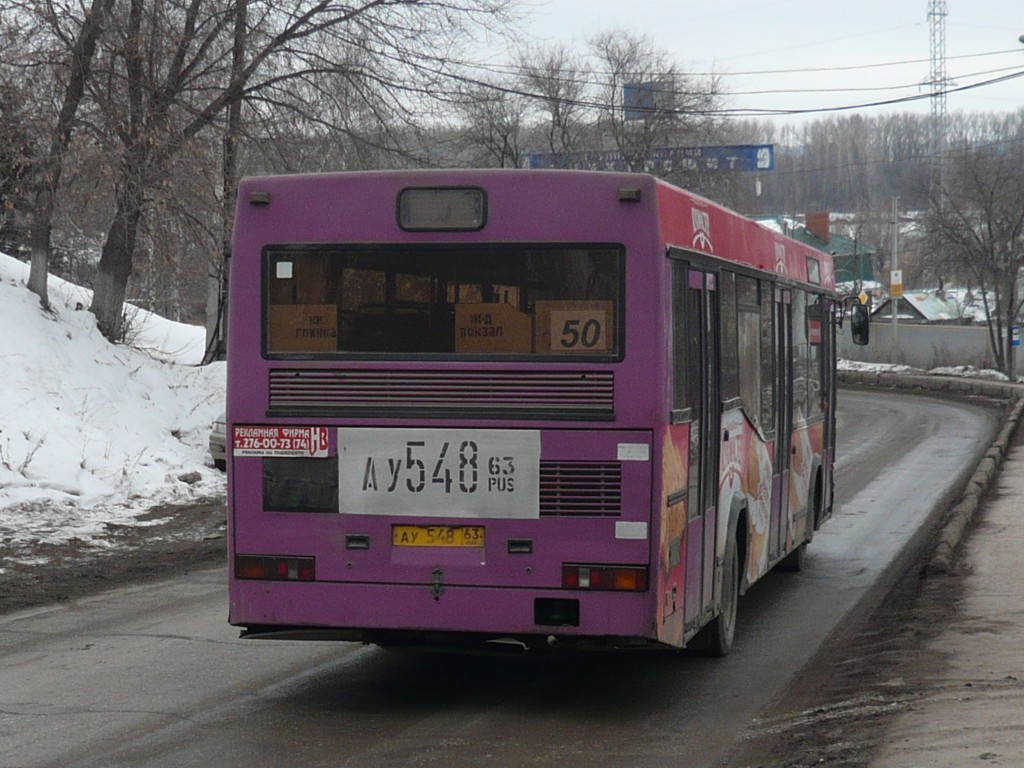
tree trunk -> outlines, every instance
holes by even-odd
[[[123,342],[127,330],[124,326],[124,314],[123,310],[128,280],[130,276],[137,232],[142,213],[141,184],[137,175],[132,178],[133,171],[129,168],[124,171],[125,177],[118,186],[117,209],[101,253],[90,311],[96,316],[98,329],[111,342]]]
[[[35,196],[31,234],[31,262],[28,288],[39,296],[42,307],[49,309],[47,283],[52,231],[52,218],[56,193],[62,172],[64,155],[70,143],[74,121],[88,80],[98,39],[115,0],[94,0],[69,56],[69,77],[57,122],[54,128],[48,153],[44,161]]]
[[[227,282],[229,277],[232,250],[233,226],[237,193],[238,146],[237,141],[241,128],[242,98],[238,97],[229,101],[227,113],[228,117],[223,139],[222,176],[222,229],[221,258],[219,266],[209,278],[217,282],[213,289],[216,293],[215,314],[212,327],[208,326],[206,351],[203,360],[203,364],[226,359],[228,299]],[[242,82],[244,78],[245,56],[247,44],[247,0],[236,0],[233,49],[232,82]]]
[[[31,263],[28,284],[28,289],[39,296],[40,303],[44,309],[49,310],[48,290],[49,258],[51,242],[53,202],[53,194],[51,186],[44,180],[36,192],[30,236],[31,246]]]
[[[1004,342],[1006,351],[1005,356],[1003,373],[1007,375],[1010,381],[1015,381],[1015,349],[1013,345],[1013,333],[1018,320],[1017,305],[1017,276],[1015,268],[1009,277],[1007,295],[1009,296],[1005,336]]]

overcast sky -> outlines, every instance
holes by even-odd
[[[683,0],[532,0],[535,10],[526,22],[527,37],[538,41],[562,42],[582,50],[587,38],[598,32],[623,29],[647,34],[688,72],[719,72],[729,96],[728,107],[739,110],[813,110],[864,104],[930,94],[930,35],[927,0],[858,0],[849,3],[824,0],[715,0],[701,3]],[[1017,40],[1024,31],[1024,0],[947,0],[946,34],[946,74],[955,87],[974,86],[984,81],[1024,72],[1024,46]],[[1024,107],[1024,76],[1004,82],[947,95],[947,111],[1008,112]],[[893,111],[930,112],[930,100],[863,109],[865,114]]]

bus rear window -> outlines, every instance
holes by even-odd
[[[618,358],[620,354],[624,255],[621,246],[565,246],[491,245],[455,248],[434,246],[352,247],[317,246],[269,247],[264,251],[266,296],[265,351],[272,356],[330,357],[346,354],[425,354],[503,356],[545,356]]]

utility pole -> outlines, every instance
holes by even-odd
[[[944,171],[947,136],[946,110],[947,106],[946,92],[951,84],[946,71],[945,23],[948,12],[946,0],[929,0],[928,15],[930,34],[930,71],[928,83],[931,87],[931,119],[932,185],[941,195],[944,181]]]
[[[890,286],[890,297],[891,317],[893,336],[893,346],[894,350],[898,349],[898,330],[897,309],[903,290],[902,272],[899,268],[898,257],[898,196],[892,196],[892,264]]]

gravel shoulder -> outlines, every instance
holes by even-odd
[[[62,544],[5,542],[0,558],[0,613],[71,600],[123,585],[141,583],[151,579],[159,579],[215,563],[226,558],[226,507],[224,498],[206,498],[188,504],[156,506],[136,518],[138,525],[107,524],[107,534],[101,545],[74,539]]]
[[[897,583],[881,605],[857,627],[847,627],[831,638],[767,715],[755,723],[727,768],[809,768],[824,765],[858,768],[870,767],[879,748],[885,743],[889,727],[900,714],[914,708],[929,695],[935,677],[949,662],[931,649],[931,642],[960,620],[957,608],[963,584],[957,573],[937,575],[925,573],[926,556],[921,558]]]

